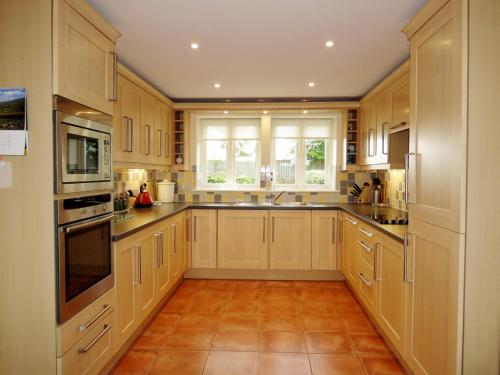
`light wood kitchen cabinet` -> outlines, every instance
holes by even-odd
[[[348,244],[345,238],[348,238],[348,234],[347,232],[349,227],[346,222],[345,213],[339,213],[339,244],[341,248],[341,259],[340,263],[341,265],[341,270],[343,274],[346,278],[349,271],[349,257],[348,253],[349,249]]]
[[[462,7],[459,1],[450,1],[414,34],[410,37],[412,90],[411,95],[412,111],[411,116],[409,189],[410,213],[411,217],[458,233],[465,233],[465,195],[466,157],[467,153],[466,142],[466,121],[464,93],[466,89],[466,73],[464,73],[464,58],[462,46],[465,41],[462,17]]]
[[[140,130],[141,108],[141,92],[140,88],[123,76],[118,75],[117,82],[117,99],[114,106],[113,129],[113,161],[126,162],[137,162],[141,160],[140,145]]]
[[[168,252],[169,234],[169,227],[164,223],[158,224],[158,225],[154,235],[155,245],[155,281],[156,299],[161,300],[169,291],[171,284],[169,269],[169,257]]]
[[[116,60],[115,43],[120,34],[115,30],[84,2],[79,3],[73,1],[69,2],[58,0],[54,2],[54,59],[53,90],[54,94],[59,95],[78,103],[107,114],[113,115],[113,103],[116,99]],[[98,22],[97,26],[90,23],[88,19]],[[91,14],[86,17],[80,13]]]
[[[465,235],[451,232],[417,220],[411,220],[409,230],[408,259],[406,272],[408,284],[407,302],[408,306],[406,320],[407,337],[405,359],[411,370],[416,374],[455,374],[460,372],[462,343],[462,322],[463,262]]]
[[[270,233],[271,240],[270,247],[270,269],[307,270],[311,269],[311,210],[271,210],[270,213],[271,226]]]
[[[338,227],[338,211],[324,211],[321,210],[317,211],[312,211],[312,270],[336,270],[338,265],[337,261]]]
[[[158,111],[156,99],[150,94],[144,91],[141,94],[141,120],[140,133],[141,151],[143,159],[145,162],[153,164],[156,162],[154,138],[155,129],[157,126],[159,112]]]
[[[160,131],[161,132],[157,133],[159,149],[158,152],[159,157],[158,164],[169,165],[173,164],[172,140],[173,118],[173,110],[162,103],[160,103]]]
[[[392,120],[390,126],[392,130],[397,129],[404,127],[409,127],[410,115],[410,73],[406,73],[395,82],[391,90],[392,100]]]
[[[389,132],[392,121],[392,90],[389,88],[380,93],[375,99],[376,115],[377,142],[376,151],[376,158],[375,162],[378,164],[384,164],[388,162],[389,144]]]
[[[359,256],[358,233],[358,220],[353,217],[349,215],[344,215],[344,231],[345,261],[347,269],[344,275],[349,281],[353,285],[358,283],[359,277],[357,274],[357,263]]]
[[[218,268],[225,269],[268,269],[268,210],[218,210]]]
[[[181,212],[168,219],[167,223],[170,227],[169,255],[170,273],[173,284],[180,279],[187,268],[186,238],[187,228],[186,212]]]
[[[378,291],[375,317],[386,335],[401,355],[404,355],[405,340],[406,302],[406,283],[404,277],[404,245],[384,235],[379,235],[376,240],[374,278],[378,286]]]
[[[356,258],[355,265],[355,270],[351,273],[356,275],[357,283],[353,285],[357,290],[360,298],[368,310],[375,316],[377,308],[377,301],[378,285],[376,281],[376,272],[375,259],[376,243],[378,235],[371,227],[362,222],[357,222],[357,242],[353,243],[355,247],[352,254]],[[352,227],[354,231],[354,224]]]
[[[217,268],[217,209],[192,209],[191,212],[192,233],[191,240],[191,268]]]
[[[136,299],[138,304],[139,316],[142,319],[149,315],[153,308],[155,303],[156,295],[154,277],[155,251],[156,248],[155,243],[155,228],[150,228],[139,233],[137,250],[138,272],[136,284]]]

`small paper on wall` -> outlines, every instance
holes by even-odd
[[[28,145],[26,113],[26,88],[0,88],[0,155],[25,155]]]

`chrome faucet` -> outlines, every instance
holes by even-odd
[[[271,201],[272,205],[278,205],[277,201],[285,191],[282,191],[276,195],[272,194],[271,195]]]

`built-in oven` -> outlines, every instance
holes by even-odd
[[[111,140],[112,129],[109,125],[73,114],[69,114],[59,110],[55,110],[55,160],[56,164],[55,173],[55,192],[59,194],[64,193],[74,193],[101,190],[109,190],[113,188],[112,183]],[[84,110],[76,113],[83,114]]]
[[[114,283],[111,231],[111,226],[113,207],[111,193],[102,195],[63,199],[56,202],[58,226],[57,225],[58,247],[57,253],[58,273],[57,281],[58,287],[58,322],[63,323],[72,317],[113,287]]]

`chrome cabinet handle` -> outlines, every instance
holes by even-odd
[[[339,243],[342,244],[343,242],[343,219],[341,216],[338,221],[338,230],[339,236],[338,234]]]
[[[335,227],[336,229],[335,222],[335,217],[332,217],[332,226],[331,230],[332,230],[331,242],[334,243],[335,243]]]
[[[162,144],[163,144],[162,130],[160,129],[157,130],[157,131],[159,143],[159,148],[158,152],[157,157],[161,157],[163,153],[163,148]]]
[[[185,230],[186,238],[185,238],[188,243],[190,240],[190,232],[189,217],[186,217],[184,218],[185,222]]]
[[[368,237],[373,237],[373,233],[367,231],[360,227],[361,228],[358,228],[360,232],[367,236]]]
[[[381,124],[382,130],[382,154],[387,155],[388,153],[388,148],[387,150],[388,143],[386,140],[387,133],[386,129],[389,124],[388,122],[384,122]]]
[[[371,287],[372,285],[372,281],[369,281],[365,275],[361,272],[359,272],[358,275],[361,280],[366,286]]]
[[[404,162],[405,164],[405,185],[404,202],[407,203],[415,203],[414,201],[410,202],[409,199],[409,160],[411,155],[415,155],[415,153],[406,153]]]
[[[194,227],[193,230],[194,234],[193,232],[194,241],[197,242],[197,216],[194,216],[194,225],[193,223]]]
[[[272,217],[272,241],[274,244],[275,240],[275,217]]]
[[[368,156],[375,156],[376,154],[376,146],[373,139],[374,137],[375,130],[373,129],[369,129],[368,132]]]
[[[142,283],[142,258],[142,250],[141,245],[136,245],[137,257],[137,276],[136,285],[141,285]]]
[[[129,126],[130,126],[129,122],[129,118],[126,116],[122,116],[122,143],[121,147],[122,151],[127,152],[129,152],[129,130],[130,132]]]
[[[414,279],[410,279],[409,277],[408,264],[408,245],[410,233],[406,233],[405,235],[404,233],[404,240],[403,265],[403,280],[404,282],[413,283]],[[413,263],[414,265],[414,260]]]
[[[127,147],[125,151],[128,152],[132,152],[133,150],[133,120],[132,118],[126,117],[127,121]]]
[[[266,228],[266,219],[265,217],[261,218],[263,219],[263,226],[262,230],[263,228],[262,235],[262,242],[265,243],[266,239],[266,234],[265,236]]]
[[[177,254],[176,247],[177,243],[176,234],[176,224],[172,224],[173,236],[173,254],[175,255]]]
[[[367,245],[362,241],[358,241],[358,244],[362,246],[364,250],[370,253],[374,250],[373,249]]]
[[[157,232],[159,233],[155,233],[156,243],[156,266],[158,269],[161,268],[161,257],[160,253],[162,252],[162,245],[161,232]]]
[[[145,154],[148,155],[152,154],[151,153],[151,126],[149,125],[145,125],[146,131],[147,136],[146,137],[147,145]]]
[[[374,277],[375,281],[381,281],[381,277],[379,277],[378,273],[379,269],[378,265],[379,247],[380,244],[379,243],[375,243],[374,248]]]
[[[165,158],[169,158],[170,156],[170,143],[169,145],[170,139],[170,134],[169,132],[165,132]]]
[[[113,60],[113,70],[112,74],[113,78],[112,95],[109,99],[109,101],[114,102],[118,101],[117,100],[117,53],[113,51],[109,53],[112,56]]]
[[[80,332],[82,332],[89,328],[90,326],[102,316],[112,308],[112,306],[110,305],[105,304],[103,307],[103,310],[96,315],[90,320],[87,323],[79,325],[77,329]]]
[[[352,224],[355,225],[357,225],[357,221],[353,220],[348,217],[345,218]]]
[[[112,327],[106,324],[103,328],[104,328],[102,332],[95,338],[86,346],[83,348],[78,349],[78,353],[81,354],[87,353],[111,328]]]

